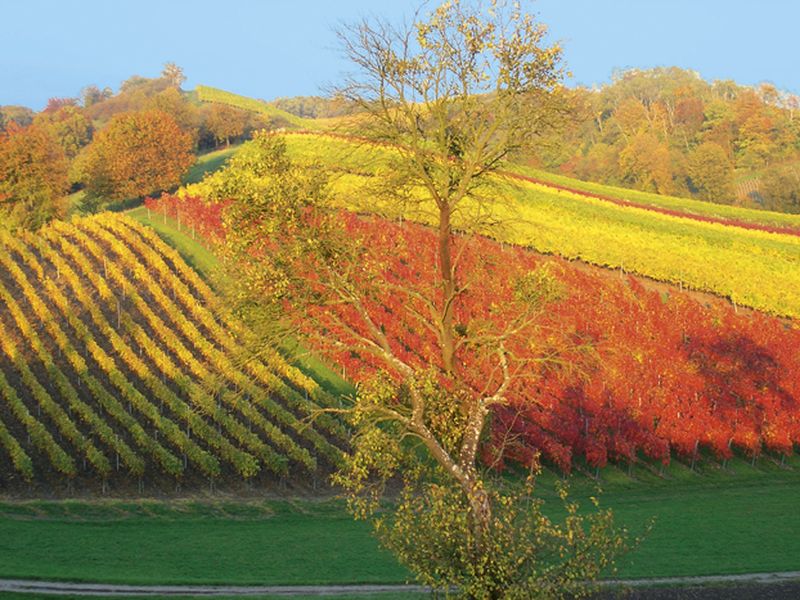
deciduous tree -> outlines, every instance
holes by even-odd
[[[44,111],[36,116],[34,120],[35,123],[50,130],[53,135],[62,147],[68,159],[73,159],[83,147],[90,143],[93,132],[93,125],[80,108],[73,104],[66,104],[60,108],[50,111]]]
[[[79,171],[93,205],[98,206],[108,202],[149,195],[171,188],[179,184],[182,176],[194,162],[193,141],[190,135],[181,130],[173,118],[161,111],[150,110],[117,115],[97,135],[80,160]]]
[[[703,199],[721,203],[730,203],[732,199],[733,165],[722,147],[712,142],[706,142],[693,149],[688,158],[688,172],[692,185]]]
[[[219,178],[220,182],[240,181],[241,191],[228,184],[215,195],[234,200],[227,212],[228,248],[242,278],[241,298],[275,308],[266,320],[273,325],[283,309],[315,348],[336,346],[373,364],[348,412],[357,430],[350,462],[336,480],[349,491],[355,510],[369,514],[389,478],[401,476],[407,492],[397,513],[386,521],[383,539],[426,583],[445,588],[456,584],[468,598],[557,597],[593,577],[622,545],[607,512],[585,522],[574,513],[564,527],[557,527],[520,502],[532,492],[531,480],[511,492],[482,466],[479,456],[484,428],[494,408],[508,405],[510,390],[520,388],[538,363],[549,361],[559,350],[530,347],[531,336],[558,287],[551,273],[541,271],[497,277],[517,291],[503,307],[470,303],[472,288],[493,282],[489,267],[470,251],[472,236],[501,222],[492,178],[511,155],[535,142],[537,134],[551,124],[559,109],[552,95],[561,78],[560,48],[544,44],[545,28],[517,7],[497,3],[486,9],[449,1],[409,26],[398,28],[383,22],[364,21],[341,32],[341,45],[358,70],[338,92],[365,112],[363,136],[392,147],[391,157],[369,188],[354,194],[368,202],[371,211],[394,217],[412,214],[433,224],[435,235],[411,240],[393,236],[396,253],[381,256],[355,216],[335,212],[325,194],[324,179],[291,163],[278,139],[262,133],[254,142],[258,151],[245,163],[239,177]],[[433,340],[420,346],[407,342],[406,330],[422,330]],[[438,530],[424,527],[429,521],[442,524]]]
[[[765,205],[768,209],[796,213],[800,213],[800,166],[797,162],[793,164],[775,165],[766,169],[761,179],[760,193],[765,201]]]
[[[0,206],[5,214],[4,225],[36,228],[60,213],[60,200],[67,190],[67,161],[62,148],[52,134],[45,128],[34,125],[22,128],[12,121],[5,132],[0,132]]]
[[[240,136],[244,133],[248,120],[248,113],[240,109],[222,104],[214,103],[208,110],[205,122],[205,126],[214,137],[218,144],[224,143],[228,147],[232,139]]]

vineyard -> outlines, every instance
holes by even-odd
[[[280,109],[268,103],[208,86],[197,85],[196,92],[199,100],[208,103],[218,103],[263,115],[269,118],[276,119],[294,128],[307,129],[328,128],[341,123],[341,119],[310,119],[301,117]]]
[[[596,468],[613,461],[631,465],[643,460],[656,465],[676,458],[693,465],[700,460],[726,461],[738,453],[754,460],[766,453],[779,460],[792,454],[800,439],[800,388],[795,375],[800,367],[800,329],[759,313],[743,314],[727,304],[703,305],[676,289],[665,295],[645,289],[633,276],[615,277],[601,271],[593,273],[563,259],[541,257],[521,248],[505,247],[486,238],[470,237],[458,242],[463,264],[483,285],[470,288],[457,317],[460,323],[491,321],[500,328],[504,319],[514,320],[512,281],[544,264],[550,265],[567,291],[542,322],[548,334],[540,338],[524,335],[516,341],[520,355],[534,348],[589,346],[591,353],[562,356],[576,371],[541,370],[534,379],[509,392],[516,400],[495,413],[491,440],[485,445],[485,461],[502,466],[507,459],[528,463],[537,450],[563,471],[582,465]],[[341,217],[353,239],[361,239],[369,254],[362,261],[381,271],[363,273],[371,281],[387,281],[386,294],[373,291],[367,305],[373,323],[397,342],[394,352],[409,364],[422,368],[441,359],[437,340],[416,323],[414,315],[425,311],[414,296],[404,297],[392,283],[413,281],[415,290],[429,287],[424,266],[435,260],[429,253],[434,233],[422,226],[342,213]],[[212,243],[226,237],[221,206],[190,197],[165,197],[147,202],[150,209],[192,223]],[[319,349],[331,360],[343,365],[357,382],[379,367],[367,357],[344,352],[320,340]],[[368,326],[355,312],[333,307],[327,330],[340,340]],[[497,376],[484,356],[464,354],[465,378],[473,374],[476,390]]]
[[[800,241],[793,216],[779,222],[751,221],[751,211],[732,208],[717,218],[685,212],[679,205],[668,209],[667,199],[658,209],[621,200],[610,201],[574,190],[558,189],[547,183],[504,178],[498,181],[494,192],[500,200],[495,207],[496,217],[518,223],[514,228],[486,232],[499,240],[531,248],[539,252],[565,257],[644,276],[683,287],[713,293],[729,299],[734,303],[780,316],[800,317],[800,296],[793,291],[800,288]],[[332,183],[332,193],[342,207],[363,212],[375,211],[374,200],[363,193],[364,185],[384,171],[387,154],[395,150],[327,134],[303,132],[285,134],[290,155],[299,162],[319,162],[328,166],[337,174]],[[206,181],[184,187],[183,195],[206,197],[215,180],[213,173]],[[775,233],[761,229],[774,227],[790,233]]]
[[[77,478],[107,486],[149,483],[157,487],[235,479],[267,485],[302,475],[309,481],[340,463],[347,436],[339,421],[318,410],[335,400],[272,349],[254,358],[243,350],[244,329],[221,316],[220,302],[205,282],[150,230],[125,217],[107,214],[68,223],[56,222],[35,234],[0,237],[0,368],[0,485],[5,487],[19,481],[69,485]]]
[[[549,184],[555,187],[562,186],[575,190],[633,203],[643,206],[662,208],[691,216],[708,217],[724,220],[743,226],[750,224],[756,224],[800,232],[800,215],[714,203],[695,199],[670,196],[590,182],[527,167],[516,165],[512,169],[516,174],[532,177],[545,184]]]

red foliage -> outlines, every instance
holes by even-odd
[[[544,367],[517,382],[509,393],[512,403],[494,411],[490,436],[483,450],[483,460],[501,467],[505,459],[529,463],[537,452],[567,471],[578,456],[592,466],[603,466],[608,461],[632,461],[641,456],[667,463],[673,453],[690,460],[701,447],[728,459],[736,447],[754,456],[764,450],[788,455],[800,441],[800,329],[762,314],[740,314],[726,305],[705,306],[676,289],[666,297],[644,288],[636,278],[618,279],[580,269],[563,259],[545,258],[523,249],[505,247],[485,238],[456,238],[453,242],[462,250],[461,274],[474,282],[457,307],[456,322],[470,327],[475,323],[502,324],[515,316],[511,280],[545,263],[551,263],[568,293],[542,319],[543,328],[536,337],[510,340],[518,354],[546,352],[550,349],[571,348],[560,356],[573,368]],[[422,226],[342,213],[343,224],[354,238],[361,240],[364,248],[363,283],[367,287],[372,277],[414,288],[429,296],[437,293],[428,265],[436,264],[434,232]],[[365,303],[372,320],[386,332],[395,354],[413,366],[439,365],[439,342],[410,315],[425,308],[407,295],[384,293],[365,293]],[[169,199],[171,216],[180,205],[184,218],[210,239],[222,239],[221,207],[194,199]],[[324,322],[330,340],[354,341],[347,328],[360,332],[366,325],[358,314],[349,307],[327,307],[303,322]],[[317,349],[345,368],[349,379],[359,381],[383,365],[366,353],[357,353],[324,343]],[[476,390],[499,378],[494,362],[478,350],[461,350],[459,366],[464,379]],[[168,198],[147,204],[160,211]]]
[[[212,243],[218,243],[224,241],[224,236],[222,216],[226,203],[210,203],[198,197],[181,197],[164,194],[159,198],[146,197],[143,202],[148,209],[155,212],[180,221],[190,227],[194,227],[196,233]]]
[[[72,107],[77,106],[77,100],[74,98],[64,98],[54,97],[49,99],[47,104],[42,112],[47,113],[55,113],[63,108],[68,107]]]

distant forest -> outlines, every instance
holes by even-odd
[[[658,68],[650,70],[629,70],[616,74],[610,84],[597,89],[576,88],[563,90],[569,108],[564,120],[564,128],[546,137],[538,155],[528,158],[533,165],[582,179],[678,196],[692,196],[716,202],[757,207],[786,212],[800,212],[800,98],[765,83],[755,88],[741,86],[731,81],[704,82],[695,72],[674,68]]]
[[[51,98],[40,113],[23,106],[0,106],[0,214],[3,228],[35,228],[54,218],[63,217],[74,205],[86,212],[93,212],[113,202],[152,194],[177,186],[197,154],[249,138],[252,131],[282,125],[263,115],[220,104],[201,103],[194,93],[180,89],[185,79],[182,68],[168,62],[159,77],[147,78],[135,75],[123,82],[117,92],[91,85],[83,89],[77,98]],[[65,195],[82,190],[84,195],[70,199]]]

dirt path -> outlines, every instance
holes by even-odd
[[[263,595],[282,596],[333,596],[390,593],[425,593],[429,589],[416,585],[320,585],[292,586],[220,586],[192,585],[182,586],[134,585],[40,581],[16,579],[0,579],[0,592],[31,593],[40,595],[107,596],[239,596],[243,597]],[[690,577],[678,577],[605,581],[604,586],[626,588],[647,588],[663,586],[701,588],[715,594],[719,593],[718,587],[722,586],[729,591],[739,586],[779,586],[800,581],[800,571]],[[642,592],[638,592],[635,597],[641,597]]]

